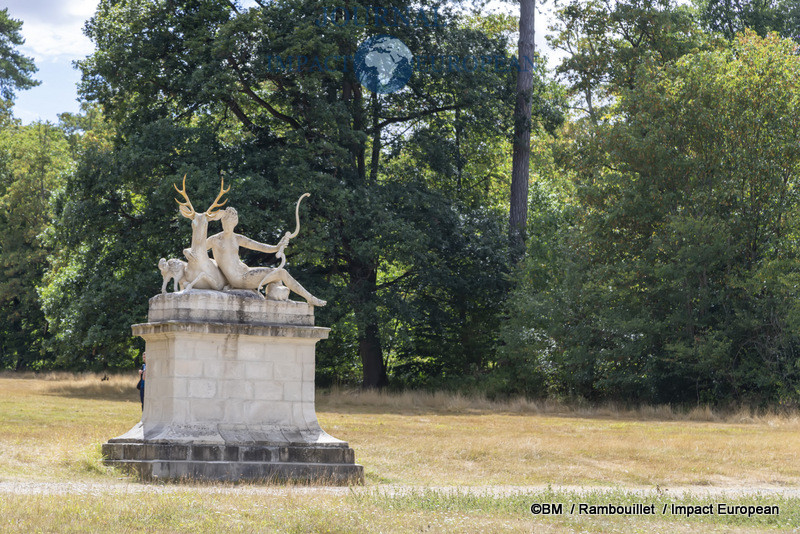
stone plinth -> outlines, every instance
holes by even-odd
[[[148,323],[133,325],[133,333],[145,339],[148,358],[143,421],[124,435],[110,440],[102,447],[107,464],[133,467],[145,478],[177,479],[186,478],[222,480],[295,479],[344,483],[363,482],[363,468],[354,463],[354,455],[348,444],[325,433],[318,424],[314,403],[315,343],[328,337],[329,329],[314,326],[313,307],[303,302],[267,300],[255,292],[190,290],[150,298]]]

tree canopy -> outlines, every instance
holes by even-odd
[[[562,272],[550,272],[545,285],[523,306],[529,315],[519,321],[537,325],[530,338],[538,347],[539,371],[555,388],[592,398],[609,397],[664,402],[748,398],[771,402],[798,398],[797,264],[797,182],[800,174],[800,141],[798,123],[800,64],[795,44],[773,36],[763,39],[750,32],[738,38],[730,49],[693,52],[663,66],[654,61],[637,70],[634,87],[620,92],[613,122],[581,131],[564,151],[575,177],[576,207],[556,244]]]
[[[800,142],[800,62],[795,1],[639,0],[566,1],[558,5],[550,42],[565,53],[554,73],[547,73],[542,57],[516,58],[519,19],[479,13],[463,3],[416,4],[395,0],[382,7],[384,18],[354,24],[351,15],[377,9],[359,4],[331,11],[301,0],[267,2],[103,0],[84,28],[97,49],[80,63],[82,112],[61,114],[59,122],[23,125],[13,117],[13,90],[30,87],[33,64],[19,59],[19,20],[0,27],[17,79],[1,72],[0,141],[0,310],[7,319],[0,327],[0,367],[20,369],[130,369],[144,345],[131,335],[130,324],[145,321],[148,300],[161,286],[156,266],[160,257],[179,257],[190,238],[190,224],[177,212],[172,185],[187,177],[188,194],[196,206],[211,203],[223,177],[244,234],[272,244],[293,224],[295,199],[307,191],[301,234],[288,250],[288,270],[311,292],[329,302],[316,310],[317,323],[332,327],[331,337],[317,348],[317,384],[360,384],[365,387],[449,387],[495,394],[664,403],[746,403],[791,406],[800,403],[799,204]],[[407,84],[386,93],[361,80],[353,67],[361,46],[389,34],[413,52]],[[511,181],[517,184],[514,214],[528,213],[526,230],[509,224]],[[251,265],[277,264],[274,255],[251,252],[243,257]],[[414,24],[398,22],[405,12],[418,14]]]
[[[707,29],[720,33],[729,39],[733,39],[737,34],[749,29],[764,37],[768,32],[775,32],[784,37],[800,40],[800,4],[795,0],[696,0],[699,18]]]
[[[0,353],[4,367],[21,368],[37,365],[47,353],[50,336],[48,325],[42,312],[37,288],[48,265],[47,259],[52,250],[48,232],[53,213],[50,202],[51,194],[59,188],[73,164],[66,139],[62,131],[51,125],[41,122],[22,127],[18,120],[7,120],[7,124],[0,129],[0,310],[4,317],[0,332]]]
[[[85,29],[98,50],[81,63],[83,96],[99,105],[119,133],[111,146],[87,148],[61,197],[57,233],[64,246],[44,294],[48,316],[70,346],[79,342],[93,354],[124,354],[131,341],[126,324],[144,312],[145,296],[155,285],[158,256],[178,253],[188,238],[189,226],[180,220],[168,191],[186,173],[192,197],[209,200],[221,174],[233,186],[230,203],[238,208],[244,232],[262,241],[275,241],[290,220],[293,200],[306,191],[311,192],[303,238],[293,245],[290,267],[307,288],[330,303],[318,312],[319,321],[334,327],[332,338],[321,351],[320,369],[331,380],[349,379],[359,366],[366,387],[381,387],[388,383],[387,367],[412,381],[486,370],[496,340],[497,312],[507,285],[502,203],[497,201],[499,165],[511,134],[512,118],[505,111],[513,100],[515,71],[508,69],[467,69],[454,74],[420,67],[403,90],[389,94],[368,93],[351,69],[297,68],[300,58],[350,57],[364,39],[386,29],[332,24],[320,29],[317,5],[286,0],[244,10],[226,1],[186,1],[165,3],[103,1]],[[438,17],[439,24],[393,28],[393,33],[410,47],[434,57],[508,57],[506,24],[478,24],[442,3],[424,6]],[[114,302],[131,314],[112,318],[103,314],[99,302]],[[539,81],[540,108],[558,97]],[[395,1],[390,7],[402,10],[413,5]],[[296,67],[275,69],[279,59]],[[173,227],[174,233],[157,232],[157,228]],[[82,287],[93,287],[92,295],[82,294]]]
[[[23,22],[10,17],[8,8],[0,10],[0,99],[13,100],[15,91],[32,88],[40,83],[30,76],[37,71],[33,60],[19,53],[15,48],[22,45],[25,41],[20,32]]]

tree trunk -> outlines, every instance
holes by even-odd
[[[514,137],[512,163],[512,174],[510,198],[510,217],[509,232],[512,260],[517,261],[523,256],[526,235],[528,194],[531,123],[531,95],[533,84],[533,69],[527,68],[525,58],[534,59],[534,24],[535,0],[520,0],[520,18],[519,27],[520,33],[518,49],[520,69],[518,76],[516,90],[517,95],[514,116]]]
[[[380,339],[377,304],[377,283],[378,259],[369,255],[363,256],[364,252],[355,252],[350,246],[346,246],[350,256],[348,267],[351,294],[354,298],[354,309],[358,332],[359,353],[362,364],[362,387],[366,389],[382,388],[388,385],[388,381]],[[351,151],[356,164],[356,186],[365,188],[376,185],[380,153],[380,130],[376,128],[374,133],[370,177],[366,174],[366,141],[362,140],[353,143]],[[353,117],[352,130],[358,132],[364,132],[367,121],[367,112],[360,84],[353,84],[352,96],[353,100]],[[377,126],[379,104],[377,96],[373,95],[370,108],[373,114],[373,125]]]
[[[367,389],[379,389],[388,386],[388,378],[382,356],[382,349],[378,330],[378,326],[375,322],[371,322],[366,325],[363,332],[359,332],[359,349],[363,370],[362,388]]]
[[[362,387],[366,389],[382,388],[388,385],[388,378],[385,367],[380,339],[378,321],[378,312],[376,303],[377,285],[377,265],[369,266],[354,261],[350,266],[350,287],[355,299],[355,313],[358,332],[359,353],[362,364]]]

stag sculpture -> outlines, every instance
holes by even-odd
[[[274,300],[286,300],[289,290],[294,291],[313,306],[324,306],[326,301],[316,298],[304,288],[283,268],[286,262],[285,250],[291,240],[299,234],[300,228],[299,209],[302,199],[311,195],[305,193],[298,199],[295,212],[296,218],[296,228],[294,232],[287,231],[276,245],[264,244],[233,232],[239,220],[237,211],[231,207],[219,210],[227,201],[219,202],[230,189],[225,187],[222,179],[219,193],[210,207],[204,213],[198,213],[193,207],[186,191],[186,177],[184,175],[182,189],[175,188],[185,201],[176,200],[182,215],[192,221],[192,246],[183,251],[187,261],[161,259],[159,265],[163,278],[162,293],[166,292],[167,283],[172,278],[181,290],[200,289],[224,290],[233,289],[253,290],[260,293],[262,287],[267,286],[267,298]],[[261,267],[251,268],[239,259],[239,247],[275,254],[280,261],[278,268]],[[223,231],[208,238],[208,222],[216,220],[222,221]],[[213,251],[214,259],[209,258],[208,249]]]
[[[228,281],[218,266],[215,260],[209,257],[207,241],[208,225],[209,221],[221,219],[222,213],[218,208],[222,207],[227,201],[219,202],[222,196],[231,189],[224,189],[224,178],[221,183],[220,191],[213,203],[205,212],[199,213],[195,211],[187,194],[184,175],[182,189],[178,189],[174,184],[175,190],[184,197],[185,203],[177,200],[181,214],[192,221],[192,235],[191,248],[184,249],[183,253],[187,260],[184,276],[184,280],[191,280],[184,289],[206,289],[221,290],[229,288]]]

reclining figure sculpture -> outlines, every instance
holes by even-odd
[[[277,245],[261,243],[234,232],[238,219],[238,212],[232,207],[219,210],[227,201],[219,202],[222,196],[231,189],[224,189],[224,179],[221,185],[220,192],[211,207],[204,213],[196,213],[186,193],[185,176],[182,191],[175,187],[187,202],[178,202],[182,216],[192,219],[192,247],[183,251],[187,259],[182,276],[178,272],[178,260],[161,260],[159,266],[164,277],[163,292],[170,276],[174,276],[183,291],[194,288],[219,290],[238,289],[253,290],[260,293],[262,287],[267,286],[267,298],[282,300],[289,294],[281,294],[281,289],[294,291],[312,306],[324,306],[327,302],[314,296],[299,284],[283,267],[286,262],[285,249],[291,239],[297,236],[300,228],[299,215],[300,201],[311,194],[306,193],[301,196],[296,205],[296,232],[286,232]],[[249,267],[239,259],[239,247],[274,254],[281,260],[278,267]],[[224,231],[207,238],[208,221],[220,220]],[[208,255],[209,248],[213,253],[213,260]],[[174,274],[165,268],[173,267]]]

